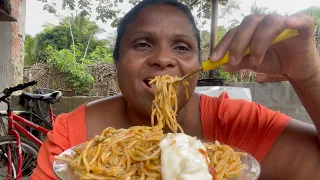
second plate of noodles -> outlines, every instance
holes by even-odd
[[[151,126],[134,126],[127,129],[115,129],[111,127],[107,128],[99,135],[82,144],[72,148],[55,157],[53,165],[53,169],[58,178],[65,180],[70,179],[118,179],[123,180],[164,179],[214,179],[218,180],[231,179],[246,179],[250,180],[257,179],[260,174],[260,167],[258,162],[250,155],[242,151],[220,143],[218,142],[202,141],[196,138],[184,134],[183,129],[178,123],[176,119],[178,110],[177,103],[177,92],[180,85],[187,87],[188,83],[179,81],[178,77],[164,76],[157,76],[149,83],[154,85],[155,98],[152,105]],[[166,134],[162,131],[167,125],[172,132]]]

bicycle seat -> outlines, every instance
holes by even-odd
[[[46,94],[35,94],[27,93],[23,92],[20,96],[22,98],[24,98],[28,100],[36,100],[49,102],[53,102],[59,100],[61,98],[62,94],[60,91],[54,91],[54,92]]]

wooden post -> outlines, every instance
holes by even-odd
[[[217,25],[218,17],[218,10],[219,0],[212,0],[211,17],[211,35],[210,54],[212,53],[212,49],[217,45],[218,41]],[[216,78],[217,76],[216,70],[211,70],[209,73],[209,78]]]
[[[107,97],[110,96],[110,92],[111,86],[110,88],[110,83],[111,82],[107,81],[107,90],[106,95]]]

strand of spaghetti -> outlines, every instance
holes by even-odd
[[[113,144],[111,150],[112,148],[112,151],[118,155],[122,155],[125,153],[118,151],[120,150],[115,149],[120,146],[117,145],[119,144]]]
[[[142,172],[139,180],[144,180],[145,178],[145,174]]]
[[[143,173],[150,177],[156,178],[160,178],[161,177],[160,173],[151,172],[147,171],[144,167],[144,163],[142,162],[140,162],[140,168],[142,169]]]
[[[155,126],[155,122],[154,117],[156,113],[157,110],[155,109],[155,105],[152,105],[152,110],[153,108],[151,116],[151,125],[154,126]]]
[[[92,145],[96,138],[92,138],[94,139],[91,139],[87,145],[86,145],[84,149],[83,158],[82,157],[83,161],[83,162],[86,168],[86,171],[89,172],[90,171],[90,167],[87,160],[86,155],[87,157],[87,152],[90,146]]]
[[[93,158],[89,163],[89,165],[91,165],[95,162],[99,155],[101,150],[102,144],[98,144],[98,147],[96,152]]]
[[[66,162],[70,162],[74,160],[71,158],[59,156],[54,156],[55,159],[61,160]]]
[[[108,160],[107,162],[109,156],[111,155],[111,152],[105,149],[102,154],[101,153],[100,160],[101,160],[103,164],[107,164]]]
[[[161,166],[159,165],[152,165],[150,162],[150,160],[147,160],[146,163],[147,168],[151,170],[160,171],[161,170]]]
[[[134,134],[125,134],[123,135],[122,135],[110,143],[106,148],[106,149],[110,149],[112,146],[112,145],[124,140],[124,139],[129,138],[134,136]],[[128,132],[123,132],[126,133]]]
[[[129,169],[129,171],[122,175],[123,179],[125,179],[129,177],[134,175],[137,171],[138,169],[135,167],[131,167],[133,168]],[[121,177],[120,179],[122,179]]]
[[[118,161],[117,156],[112,150],[111,155],[111,164],[114,166],[118,164]]]
[[[219,151],[213,154],[213,160],[214,164],[218,164],[218,156],[223,154],[223,152],[221,151]]]
[[[126,172],[128,172],[131,166],[131,162],[130,157],[128,151],[128,150],[124,145],[124,151],[127,163],[126,166]]]
[[[175,97],[173,99],[174,103],[173,101],[174,106],[175,104],[174,109],[174,114],[172,115],[176,115],[178,111],[178,103],[176,94],[174,94]]]
[[[149,159],[151,159],[156,156],[159,155],[160,155],[160,148],[158,149],[152,153],[153,154],[147,156],[147,155],[143,157],[138,157],[134,156],[132,152],[129,151],[129,154],[132,159],[136,161],[145,161]]]

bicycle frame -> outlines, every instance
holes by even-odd
[[[55,119],[56,119],[56,117],[53,113],[52,105],[53,104],[49,103],[49,110],[50,122],[52,126],[53,127]]]
[[[42,132],[46,134],[50,131],[36,124],[32,123],[32,122],[14,114],[11,108],[10,103],[7,99],[3,101],[8,104],[8,108],[7,112],[8,118],[8,133],[9,135],[13,135],[16,137],[16,141],[18,149],[18,164],[17,175],[16,179],[20,180],[21,178],[22,180],[22,159],[21,140],[20,135],[18,131],[24,134],[31,140],[37,144],[38,146],[42,146],[42,142],[23,127],[19,124],[16,122],[20,122],[26,125]],[[11,148],[9,144],[7,147],[8,164],[12,164],[12,161]],[[12,166],[8,165],[8,174],[6,179],[9,180],[11,179]],[[52,109],[48,111],[52,113],[50,115],[50,120],[54,120],[51,117],[53,117]]]
[[[33,135],[27,130],[19,124],[16,122],[20,122],[28,126],[29,127],[31,127],[46,134],[47,133],[50,131],[28,120],[16,115],[12,113],[12,120],[13,128],[19,129],[18,130],[18,131],[23,133],[24,134],[30,139],[35,142],[38,146],[41,146],[42,144],[42,142]]]
[[[53,128],[54,122],[54,121],[56,118],[57,117],[53,114],[53,110],[52,105],[51,103],[48,103],[49,107],[48,109],[49,117],[49,121],[48,123],[46,119],[45,119],[35,112],[32,111],[32,109],[25,112],[19,113],[20,118],[21,117],[20,115],[24,113],[29,114],[29,117],[32,122],[33,117],[35,117],[41,121],[42,122],[46,124],[46,125],[50,128],[48,129]]]

